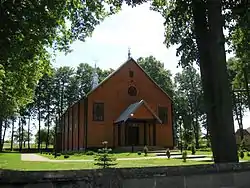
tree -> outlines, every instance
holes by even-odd
[[[46,128],[44,128],[40,130],[40,145],[44,143],[46,144],[48,136],[48,132]],[[49,144],[53,144],[53,133],[49,135]],[[38,131],[35,135],[35,140],[37,144],[39,140],[38,136],[39,138],[39,133]]]
[[[116,165],[115,160],[117,159],[115,158],[111,156],[110,157],[110,152],[113,150],[107,147],[107,141],[103,141],[105,142],[102,142],[103,146],[103,148],[98,150],[98,153],[95,158],[95,161],[98,161],[94,164],[99,166],[101,166],[99,167],[105,168]]]
[[[228,162],[234,162],[238,161],[237,150],[234,134],[232,107],[232,103],[229,86],[227,70],[226,72],[225,39],[223,33],[223,26],[230,27],[231,31],[234,29],[233,22],[238,20],[234,19],[235,14],[234,10],[240,4],[245,2],[243,1],[238,1],[206,0],[208,1],[199,0],[177,1],[172,0],[170,1],[153,1],[153,9],[160,12],[166,20],[165,22],[166,28],[166,43],[168,47],[171,44],[178,44],[177,55],[181,56],[181,60],[180,62],[184,67],[190,63],[197,62],[200,67],[202,81],[202,85],[204,92],[204,99],[209,131],[211,134],[211,140],[214,159],[215,163]],[[223,10],[224,17],[222,14],[222,8]]]
[[[199,148],[200,128],[200,118],[204,113],[202,109],[202,100],[203,95],[200,76],[197,72],[195,68],[191,66],[184,68],[182,72],[175,75],[175,82],[176,88],[174,102],[176,118],[178,119],[182,116],[184,127],[184,131],[188,134],[190,134],[191,138],[188,138],[188,144],[190,144],[195,140],[196,149],[197,148]]]
[[[227,63],[227,64],[232,91],[233,105],[233,109],[234,115],[238,123],[240,129],[241,139],[242,141],[243,139],[243,117],[247,107],[249,107],[248,100],[249,100],[248,93],[248,84],[245,83],[244,65],[240,58],[230,58]]]
[[[0,7],[1,11],[1,22],[0,61],[0,102],[2,107],[0,111],[0,136],[2,132],[3,121],[23,107],[31,102],[35,87],[38,81],[47,70],[50,64],[50,56],[47,49],[52,47],[57,50],[69,52],[69,46],[73,41],[78,40],[84,41],[86,37],[90,36],[96,25],[100,23],[105,17],[117,11],[121,5],[117,6],[110,5],[108,10],[106,1],[101,1],[97,0],[91,1],[70,1],[66,0],[49,2],[50,1],[31,1],[25,0],[23,1],[1,1]],[[3,145],[2,140],[0,140],[0,152]],[[68,22],[70,26],[68,28],[67,24]]]
[[[29,134],[31,135],[31,133],[32,132],[28,133],[28,131],[21,126],[15,131],[14,130],[14,134],[13,137],[16,142],[19,142],[19,147],[20,151],[22,150],[22,146],[26,147],[24,146],[26,146],[26,141],[27,143],[29,138],[28,137]]]

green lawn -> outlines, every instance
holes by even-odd
[[[21,161],[21,158],[19,153],[0,153],[0,168],[3,169],[27,170],[62,170],[83,169],[90,169],[99,168],[99,167],[94,165],[94,162],[57,162],[59,163],[53,162],[33,162]],[[117,161],[118,164],[116,166],[117,168],[132,167],[141,167],[162,166],[171,166],[192,165],[205,164],[209,164],[208,162],[188,161],[184,163],[181,159],[147,159],[143,160],[139,160],[135,161],[131,160],[121,161]]]
[[[62,155],[58,157],[55,158],[54,155],[50,154],[52,155],[46,154],[39,154],[42,156],[46,157],[50,159],[56,160],[86,160],[93,159],[95,155],[87,155],[83,153],[81,154],[79,154],[69,155],[69,158],[65,159],[64,159],[64,155]],[[118,158],[140,158],[145,157],[144,153],[143,153],[140,155],[136,154],[138,153],[133,153],[125,152],[123,153],[118,153],[112,154],[113,157]],[[156,155],[151,153],[146,156],[153,157]]]

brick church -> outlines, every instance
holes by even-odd
[[[106,78],[102,82],[98,83],[98,76],[96,71],[94,71],[92,85],[92,90],[80,100],[68,108],[60,118],[61,133],[60,134],[60,143],[58,143],[58,148],[63,151],[78,150],[82,150],[86,148],[94,148],[101,147],[103,141],[108,141],[108,145],[113,148],[131,146],[144,146],[173,147],[173,134],[172,111],[172,101],[168,94],[161,89],[149,76],[134,59],[130,58]]]

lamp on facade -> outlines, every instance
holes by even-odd
[[[133,117],[135,115],[132,113],[129,115]]]

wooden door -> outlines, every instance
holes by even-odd
[[[139,145],[139,127],[137,126],[129,126],[128,129],[128,145],[132,145],[136,146]]]

